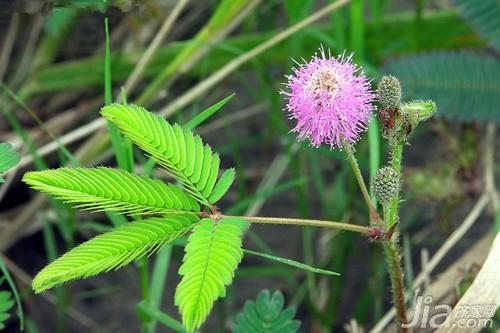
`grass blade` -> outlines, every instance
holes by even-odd
[[[141,315],[149,319],[153,318],[155,320],[159,322],[176,332],[181,333],[187,333],[182,324],[182,323],[177,320],[169,315],[155,308],[149,303],[145,301],[141,301],[137,306],[138,310],[140,311]],[[194,331],[194,333],[201,333],[198,331]]]
[[[130,141],[123,138],[115,125],[108,121],[107,123],[108,131],[110,135],[112,145],[116,158],[119,167],[130,172],[133,172],[133,160],[132,149]],[[110,43],[108,23],[108,19],[106,17],[104,22],[105,26],[105,33],[106,37],[105,46],[104,81],[105,103],[107,106],[113,102],[112,95],[112,81],[111,70]]]
[[[201,112],[191,119],[184,127],[188,128],[188,129],[192,130],[198,126],[212,116],[218,111],[236,95],[233,93],[220,101]]]
[[[310,272],[326,275],[340,276],[340,274],[336,272],[331,271],[317,268],[301,263],[297,261],[277,256],[271,255],[250,250],[244,249],[243,248],[243,252],[247,254],[258,256],[274,261],[297,268]]]

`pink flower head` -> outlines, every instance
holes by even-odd
[[[342,138],[352,144],[359,139],[360,135],[366,128],[373,107],[371,103],[375,96],[372,92],[368,80],[356,65],[352,63],[352,55],[347,57],[343,55],[336,58],[330,55],[326,56],[324,51],[321,47],[319,56],[315,54],[309,63],[299,64],[288,78],[287,86],[290,91],[284,93],[288,99],[287,108],[291,119],[297,119],[297,124],[292,131],[299,133],[298,140],[309,139],[312,146],[318,147],[322,143],[328,144],[332,150],[335,146],[342,148]]]

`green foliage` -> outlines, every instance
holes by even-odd
[[[484,40],[489,41],[494,48],[500,51],[500,2],[497,0],[483,0],[479,1],[475,0],[453,0],[454,4],[456,5],[459,12],[474,28]]]
[[[17,315],[19,319],[19,326],[21,331],[25,330],[24,329],[24,314],[19,293],[11,276],[2,258],[0,256],[0,271],[3,275],[0,279],[0,288],[5,280],[10,288],[12,292],[4,291],[0,291],[0,330],[4,329],[4,322],[11,316],[7,313],[12,306],[12,294],[13,294],[17,309]]]
[[[136,214],[160,214],[177,213],[185,211],[198,212],[200,208],[197,202],[174,185],[162,183],[158,180],[137,176],[122,170],[100,167],[91,169],[77,168],[73,169],[65,168],[35,172],[29,172],[23,177],[23,181],[39,191],[48,193],[68,203],[74,204],[78,208],[96,211],[106,211],[123,213],[131,215]]]
[[[108,0],[49,0],[49,3],[57,7],[70,8],[75,8],[89,10],[93,10],[103,12],[105,11],[107,6]]]
[[[4,290],[5,291],[0,291],[0,330],[1,330],[5,328],[5,321],[10,317],[9,310],[14,306],[15,302],[12,296],[12,293]],[[5,278],[3,277],[1,278],[0,279],[0,288],[3,283]]]
[[[295,309],[291,307],[283,310],[284,302],[284,298],[281,292],[277,291],[271,296],[269,290],[265,290],[260,292],[255,302],[253,301],[248,301],[245,303],[244,310],[237,315],[235,323],[233,327],[233,333],[296,333],[300,326],[300,321],[293,319],[295,313]]]
[[[498,79],[500,75],[500,63],[495,59],[466,52],[437,52],[426,54],[420,54],[401,58],[388,64],[384,71],[395,75],[401,82],[406,94],[405,99],[409,97],[417,97],[423,99],[432,99],[439,107],[437,115],[448,118],[466,121],[485,120],[500,120],[500,113],[497,108],[500,103],[500,83]]]
[[[233,177],[227,175],[235,172],[229,169],[221,178],[225,180],[223,184],[216,184],[220,160],[218,154],[212,152],[210,146],[204,145],[200,137],[194,135],[191,131],[176,124],[171,125],[166,120],[151,113],[140,107],[133,105],[113,104],[102,108],[102,115],[117,126],[122,133],[150,155],[177,180],[184,185],[185,189],[201,203],[208,206],[220,198],[228,188]],[[217,194],[213,195],[215,189],[217,190]]]
[[[126,171],[102,167],[88,169],[80,168],[65,168],[27,173],[22,179],[35,189],[48,193],[59,199],[83,209],[122,213],[132,215],[161,215],[121,225],[109,232],[100,235],[71,250],[47,266],[34,278],[32,286],[37,293],[70,280],[87,277],[119,268],[156,251],[163,245],[194,229],[188,241],[183,264],[178,272],[183,278],[176,291],[176,303],[179,307],[186,329],[191,332],[202,324],[208,315],[215,300],[225,295],[225,286],[230,284],[243,254],[241,236],[248,225],[243,219],[225,218],[217,222],[210,219],[199,220],[199,216],[208,216],[208,207],[214,213],[212,205],[224,195],[234,180],[235,169],[227,169],[218,180],[220,159],[215,153],[187,128],[198,125],[230,99],[226,98],[211,109],[201,114],[184,128],[176,124],[171,125],[163,119],[137,106],[113,104],[102,108],[102,114],[128,138],[148,153],[178,181],[182,184],[186,192],[171,184],[166,184],[154,179],[137,176]],[[199,202],[206,206],[202,212]]]
[[[335,272],[318,268],[313,267],[309,265],[293,260],[285,258],[264,253],[262,253],[246,249],[243,250],[243,253],[257,256],[286,265],[307,271],[314,273],[328,275],[341,275]]]
[[[195,226],[186,246],[184,259],[178,273],[183,277],[176,290],[175,303],[179,308],[184,324],[188,332],[193,332],[193,330],[199,328],[206,318],[213,306],[214,301],[225,296],[225,286],[231,284],[234,273],[243,255],[241,236],[243,232],[247,227],[247,223],[243,220],[234,218],[225,218],[218,222],[208,219],[204,219]]]
[[[198,221],[197,217],[189,215],[168,215],[170,216],[150,218],[122,225],[107,233],[99,235],[71,250],[47,266],[37,274],[33,281],[33,289],[38,293],[54,286],[70,280],[92,276],[122,267],[144,256],[153,254],[164,244],[172,241],[192,228],[193,224]]]
[[[14,166],[19,162],[20,158],[19,156],[16,152],[12,151],[12,146],[8,143],[0,143],[0,175],[8,170]],[[4,178],[0,177],[0,184],[4,182]]]
[[[209,202],[214,203],[218,201],[228,190],[229,188],[232,184],[235,178],[235,172],[234,167],[230,169],[226,170],[222,175],[219,180],[214,187],[211,193],[209,199],[208,197]]]
[[[195,116],[185,125],[185,128],[192,130],[211,117],[217,112],[227,103],[233,98],[235,94],[233,93],[216,103],[212,105]]]

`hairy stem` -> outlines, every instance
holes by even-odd
[[[369,210],[369,213],[372,220],[380,225],[383,225],[383,222],[378,213],[373,205],[368,191],[356,159],[350,145],[347,141],[343,140],[343,146],[346,153],[352,169],[354,173],[359,186],[361,191],[366,205]]]
[[[321,220],[303,219],[292,218],[260,217],[238,216],[222,215],[222,218],[227,217],[240,218],[245,220],[250,223],[269,224],[274,224],[295,225],[315,227],[322,227],[357,232],[369,236],[374,233],[374,228],[346,223],[330,221]]]
[[[398,243],[397,230],[395,232],[396,236],[383,242],[383,247],[387,262],[391,284],[391,288],[393,303],[396,309],[398,328],[398,332],[407,332],[407,329],[401,325],[407,323],[405,296],[404,279]],[[399,206],[399,191],[392,199],[390,203],[384,206],[384,217],[386,225],[389,228],[393,227],[397,221]],[[392,144],[391,157],[391,166],[397,173],[398,179],[401,179],[401,169],[403,148],[406,141],[397,141]]]
[[[398,332],[407,332],[407,329],[401,325],[407,323],[405,298],[403,274],[401,264],[401,260],[397,243],[397,237],[383,242],[384,251],[386,258],[391,284],[392,299],[396,310],[397,316]]]
[[[402,157],[404,142],[397,142],[392,145],[391,154],[391,167],[396,171],[398,179],[401,179],[401,169]],[[399,191],[391,200],[390,213],[389,217],[385,219],[388,227],[392,227],[396,223],[398,214],[399,204]]]

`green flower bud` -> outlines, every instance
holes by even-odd
[[[378,170],[375,176],[374,180],[372,184],[372,191],[377,199],[382,203],[386,203],[390,201],[392,197],[393,197],[397,194],[399,190],[400,184],[399,178],[397,172],[392,168],[387,166]]]
[[[437,108],[435,102],[428,100],[430,101],[412,101],[401,105],[401,113],[407,121],[413,130],[420,122],[428,119],[436,112]]]
[[[380,102],[383,109],[388,110],[394,110],[398,109],[401,102],[401,86],[399,81],[395,76],[390,75],[382,77],[378,85],[377,94],[378,101]]]

